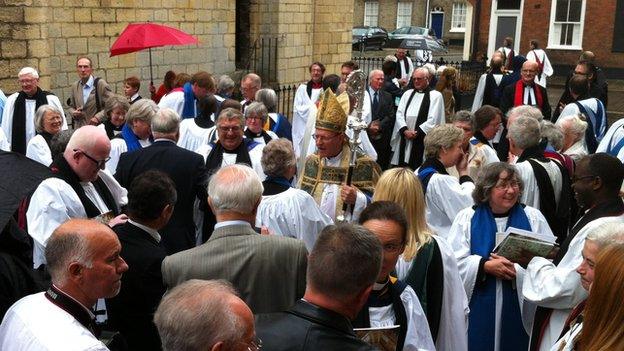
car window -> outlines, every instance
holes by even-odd
[[[427,33],[427,29],[426,28],[416,27],[411,27],[410,34],[426,35],[425,34]]]
[[[352,31],[352,35],[362,35],[366,34],[367,30],[366,28],[353,28]]]
[[[370,28],[368,31],[368,34],[371,35],[375,33],[376,32],[374,28]]]
[[[395,34],[407,34],[409,30],[409,27],[402,27],[400,28],[395,30],[394,33]]]

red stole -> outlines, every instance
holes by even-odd
[[[517,106],[524,105],[523,100],[524,84],[521,79],[516,82],[515,86],[514,107]],[[536,84],[534,83],[531,88],[533,89],[537,102],[538,107],[541,109],[543,105],[543,97],[540,89],[536,87]]]

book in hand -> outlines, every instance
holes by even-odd
[[[543,257],[547,257],[550,252],[558,245],[555,242],[556,238],[553,236],[549,236],[511,227],[510,227],[503,233],[496,233],[496,239],[497,245],[493,252],[498,255],[504,257],[513,262],[517,262],[526,255]]]
[[[392,325],[394,326],[363,328],[354,328],[357,337],[382,351],[395,351],[397,347],[400,325]]]

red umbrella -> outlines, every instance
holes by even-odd
[[[177,29],[162,25],[151,23],[137,23],[135,24],[129,24],[120,35],[110,49],[110,57],[134,52],[149,49],[150,67],[150,78],[153,83],[152,70],[151,47],[160,47],[170,45],[185,45],[198,44],[198,40],[194,37]]]

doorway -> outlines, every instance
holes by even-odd
[[[494,52],[501,46],[504,38],[509,37],[513,38],[514,42],[514,51],[519,54],[519,45],[521,37],[521,33],[522,17],[523,13],[522,9],[524,0],[493,0],[491,10],[491,16],[489,32],[487,55],[489,60]]]

